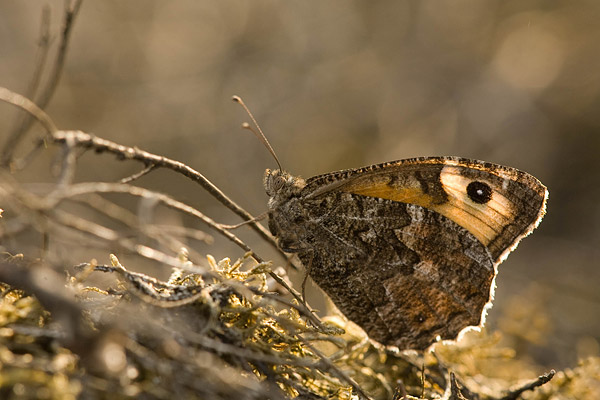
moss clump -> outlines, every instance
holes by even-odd
[[[79,265],[67,282],[81,316],[74,321],[80,327],[59,325],[34,297],[3,283],[0,307],[0,387],[2,398],[124,398],[143,395],[148,398],[275,399],[351,399],[366,396],[374,399],[411,398],[433,399],[442,397],[474,399],[524,398],[534,399],[591,398],[599,391],[600,361],[596,358],[588,359],[576,368],[560,372],[553,381],[535,390],[509,391],[539,373],[539,368],[515,359],[515,352],[500,345],[499,335],[471,331],[456,344],[436,344],[432,352],[424,354],[394,352],[371,342],[360,329],[336,315],[327,316],[320,325],[305,317],[301,303],[284,301],[272,291],[268,263],[256,264],[248,256],[233,263],[228,258],[218,262],[208,256],[208,268],[191,272],[194,268],[182,253],[180,257],[182,267],[175,269],[169,280],[161,281],[147,275],[128,271],[114,255],[109,266],[92,262]],[[88,284],[100,271],[116,276],[104,287]],[[12,265],[15,273],[32,267],[23,261]]]
[[[5,399],[21,398],[26,399],[75,399],[82,391],[82,385],[78,375],[82,373],[78,363],[78,356],[58,344],[57,339],[61,337],[61,332],[58,327],[52,325],[50,316],[35,298],[4,284],[0,284],[0,398]]]

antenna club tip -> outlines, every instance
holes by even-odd
[[[250,124],[248,122],[244,122],[243,124],[242,122],[242,128],[247,129],[251,128],[250,127]]]
[[[235,102],[241,103],[239,102],[241,102],[241,98],[239,96],[235,95],[231,97],[233,98],[231,99]]]

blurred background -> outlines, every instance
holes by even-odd
[[[267,210],[262,180],[263,171],[276,165],[260,142],[239,127],[249,117],[230,99],[234,93],[242,97],[254,113],[287,170],[302,177],[415,156],[455,155],[513,166],[537,176],[550,190],[548,213],[539,228],[500,266],[495,304],[488,316],[488,327],[503,330],[519,354],[541,365],[557,368],[574,365],[578,358],[600,354],[600,108],[600,3],[596,1],[479,1],[475,0],[279,2],[271,1],[85,1],[76,21],[63,75],[47,111],[61,129],[77,129],[178,160],[201,172],[255,216]],[[0,85],[23,94],[33,74],[43,6],[49,5],[55,53],[65,6],[62,1],[8,1],[0,3]],[[161,169],[141,179],[138,184],[163,192],[198,208],[220,222],[236,224],[239,220],[186,178]],[[115,181],[139,170],[140,164],[88,153],[79,160],[77,180]],[[57,149],[52,148],[16,178],[24,182],[55,182],[50,166]],[[218,237],[214,245],[196,248],[218,258],[242,256],[242,252]],[[12,106],[0,104],[0,140],[3,144],[17,114]],[[260,238],[244,229],[237,232],[263,255],[284,263]],[[92,250],[61,255],[77,263],[94,258],[107,263],[108,252]],[[159,217],[176,224],[204,227],[173,212],[163,210]],[[41,134],[39,128],[32,129],[23,147]],[[318,295],[313,287],[308,297]]]

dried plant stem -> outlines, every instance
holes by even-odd
[[[246,221],[253,221],[248,224],[264,239],[280,252],[274,239],[264,227],[253,220],[253,216],[251,215],[227,196],[215,185],[197,171],[183,163],[169,158],[154,154],[132,147],[122,145],[79,131],[58,131],[53,134],[53,141],[60,143],[65,143],[69,137],[73,139],[75,146],[80,147],[93,149],[98,152],[108,152],[116,155],[121,159],[130,159],[142,162],[147,166],[152,166],[152,168],[167,168],[179,173],[199,184],[214,197],[223,204]]]
[[[47,207],[50,209],[55,208],[61,200],[85,194],[100,193],[124,193],[138,197],[143,197],[156,199],[169,207],[196,217],[247,252],[251,252],[253,257],[259,262],[264,262],[264,259],[259,256],[247,245],[240,239],[229,231],[221,228],[220,225],[194,208],[190,206],[175,200],[166,195],[158,193],[142,188],[124,184],[104,183],[84,183],[70,186],[60,191],[56,191],[48,197]],[[283,280],[277,274],[271,273],[271,277],[290,292],[303,304],[299,295]],[[308,308],[305,311],[309,313],[311,319],[317,326],[322,327],[320,322]],[[115,240],[113,235],[107,235],[106,240]],[[89,226],[80,226],[79,229],[85,229]]]
[[[507,395],[503,396],[500,400],[517,400],[524,392],[532,390],[545,384],[549,382],[553,378],[556,373],[555,369],[551,371],[540,376],[535,380],[515,390],[510,391]]]
[[[87,194],[100,193],[125,193],[137,197],[152,198],[164,204],[169,207],[193,216],[201,221],[228,239],[247,252],[252,252],[252,249],[236,236],[229,231],[221,229],[219,224],[196,209],[188,205],[173,199],[169,196],[142,188],[125,184],[111,183],[103,183],[96,182],[71,185],[61,190],[56,191],[49,195],[47,199],[49,208],[55,208],[60,201],[70,198]],[[253,253],[254,258],[259,257]]]
[[[156,168],[167,168],[182,174],[200,185],[219,201],[246,221],[250,221],[249,225],[274,248],[281,253],[274,239],[266,229],[255,221],[253,216],[223,193],[218,187],[197,171],[183,163],[133,147],[126,146],[79,131],[60,131],[54,124],[50,117],[39,107],[28,99],[5,88],[0,87],[0,99],[24,109],[37,119],[51,135],[53,141],[66,144],[69,150],[73,147],[90,148],[98,152],[108,152],[116,155],[120,159],[130,159],[142,162],[147,166],[142,172]],[[66,162],[64,168],[68,170],[63,172],[63,176],[71,176],[74,162]],[[72,152],[68,150],[67,155]]]
[[[52,97],[60,80],[65,62],[70,38],[75,21],[82,4],[82,0],[65,0],[65,10],[60,42],[57,54],[52,67],[47,83],[38,96],[36,96],[39,86],[40,81],[46,65],[50,41],[50,36],[48,31],[49,21],[49,10],[44,8],[42,16],[39,50],[33,74],[27,93],[27,97],[36,99],[35,102],[40,109],[44,109],[48,104]],[[32,123],[32,119],[26,116],[19,119],[5,143],[0,158],[0,165],[6,166],[11,164],[14,151],[25,133]]]
[[[116,155],[121,159],[131,159],[143,162],[147,166],[167,168],[182,174],[200,185],[223,204],[246,221],[250,221],[249,225],[265,240],[275,249],[287,259],[288,257],[279,249],[275,240],[265,228],[261,225],[246,211],[227,196],[215,185],[197,171],[181,162],[141,150],[137,148],[122,145],[79,131],[59,131],[49,116],[32,102],[26,98],[5,88],[0,87],[0,99],[24,109],[34,116],[50,134],[53,141],[59,143],[65,143],[69,148],[73,147],[90,148],[98,152],[105,151]],[[218,226],[211,219],[212,227],[247,251],[251,251],[250,248],[230,233]],[[270,273],[271,277],[279,284],[287,289],[301,304],[305,304],[300,295],[276,274]],[[74,163],[66,162],[63,176],[72,176],[70,169],[74,168]],[[309,311],[312,316],[310,320],[318,326],[322,326],[319,320],[313,313]],[[257,262],[263,262],[263,259],[256,256]],[[209,219],[204,219],[206,223]]]

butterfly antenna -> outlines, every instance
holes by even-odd
[[[252,128],[248,123],[243,123],[242,128],[250,130],[265,146],[269,151],[275,160],[280,170],[283,171],[281,164],[273,149],[260,127],[253,115],[243,101],[239,96],[233,96],[232,100],[238,103],[242,106],[249,116],[253,122],[257,129],[257,131]]]

